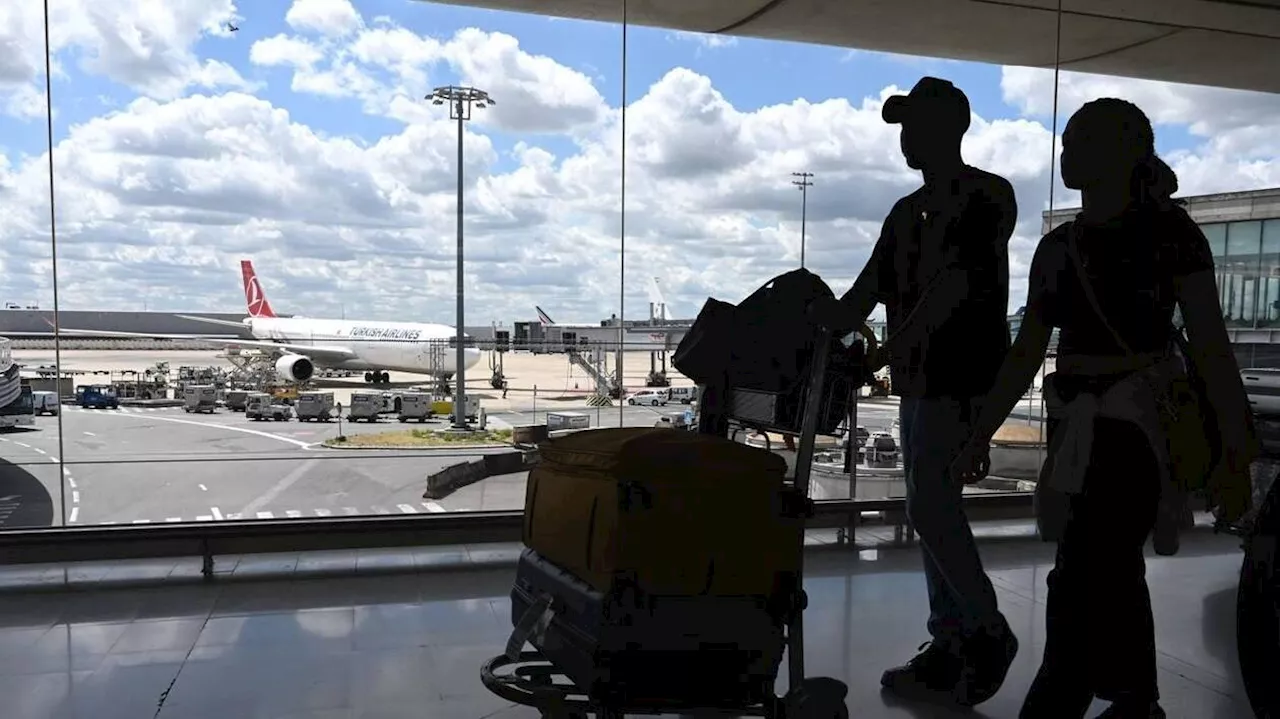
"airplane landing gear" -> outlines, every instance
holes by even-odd
[[[370,383],[376,385],[386,385],[390,384],[389,374],[384,371],[365,372],[365,379],[366,383]]]

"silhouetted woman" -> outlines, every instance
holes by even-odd
[[[1183,371],[1172,349],[1174,305],[1181,307],[1193,360],[1205,379],[1221,434],[1222,458],[1210,483],[1224,492],[1223,515],[1234,520],[1248,506],[1248,464],[1256,451],[1248,416],[1248,405],[1222,317],[1211,254],[1205,235],[1171,196],[1178,189],[1175,173],[1155,155],[1152,125],[1139,108],[1125,101],[1107,98],[1090,102],[1073,115],[1064,131],[1061,167],[1063,184],[1082,193],[1082,210],[1073,221],[1051,231],[1039,244],[1031,268],[1027,305],[1020,331],[976,426],[975,437],[952,469],[958,481],[971,476],[991,439],[1039,371],[1054,327],[1060,328],[1056,371],[1045,384],[1046,404],[1051,407],[1050,448],[1041,484],[1058,490],[1063,521],[1049,532],[1059,542],[1054,569],[1049,573],[1044,658],[1021,712],[1026,719],[1083,717],[1094,697],[1112,702],[1104,718],[1164,717],[1158,698],[1153,618],[1145,576],[1144,545],[1156,524],[1162,495],[1171,496],[1166,437],[1144,409],[1168,387],[1160,383]]]

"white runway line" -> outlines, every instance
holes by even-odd
[[[79,506],[72,508],[69,518],[68,523],[76,523],[78,520]]]
[[[256,513],[257,519],[270,519],[274,518],[273,512],[268,511],[260,511]]]
[[[31,448],[33,447],[29,444],[22,442],[17,442],[15,441],[14,443],[20,446],[27,448]]]
[[[80,499],[80,493],[77,491],[73,491],[72,495],[72,499],[73,503],[79,503]]]
[[[207,487],[203,484],[199,484],[198,487],[199,487],[201,491],[203,491],[208,492]]]
[[[132,524],[145,524],[150,523],[150,519],[136,519],[131,521]]]
[[[31,447],[32,450],[38,453],[43,455],[47,455],[47,452],[44,450],[39,448]],[[30,444],[26,446],[30,447]]]
[[[354,516],[359,514],[358,510],[354,507],[343,507],[342,510],[344,514],[350,516]]]
[[[86,431],[82,433],[85,434],[83,435],[94,437],[92,436],[97,436],[95,433]]]
[[[332,515],[332,511],[327,509],[315,509],[315,514],[320,517],[328,517]]]
[[[196,521],[202,522],[206,522],[213,521],[213,517],[210,515],[200,515],[196,517]]]
[[[224,518],[218,507],[211,507],[211,513],[214,520],[218,521],[222,521]]]
[[[423,503],[428,510],[433,513],[443,513],[448,511],[444,507],[433,501],[429,501]]]
[[[402,513],[409,514],[414,514],[418,511],[412,506],[408,504],[399,504],[398,507]]]
[[[210,422],[202,422],[178,418],[162,417],[143,417],[139,416],[134,418],[185,424],[213,429],[249,434],[287,443],[304,448],[308,447],[309,443],[279,435],[247,428]],[[126,414],[120,416],[133,417],[135,416]]]
[[[243,519],[242,513],[229,513],[224,517],[228,520],[239,520]]]
[[[181,517],[171,517],[163,520],[168,523],[174,523],[182,521]]]
[[[375,506],[373,509],[375,514],[380,515],[385,515],[390,514],[390,511],[382,507]]]
[[[285,510],[286,517],[291,518],[300,518],[302,515],[301,511],[295,510]]]

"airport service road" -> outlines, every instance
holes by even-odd
[[[338,432],[338,423],[251,422],[242,414],[220,410],[211,415],[186,414],[180,408],[93,410],[64,407],[60,444],[58,417],[37,418],[37,430],[0,435],[0,458],[11,464],[0,465],[0,527],[59,525],[65,516],[67,524],[134,523],[418,513],[522,508],[524,476],[493,477],[436,502],[422,499],[426,475],[477,456],[478,450],[441,451],[335,450],[317,446]],[[651,426],[663,408],[624,407],[622,413],[627,426]],[[342,422],[345,435],[402,429],[401,423],[385,420],[375,424]],[[494,427],[535,421],[533,408],[526,412],[491,414]],[[601,414],[606,426],[617,423],[617,407]],[[590,410],[557,403],[557,409]],[[535,418],[546,421],[541,405]]]
[[[176,408],[156,409],[84,410],[64,407],[60,444],[57,417],[38,417],[36,430],[0,434],[0,527],[112,523],[149,523],[266,518],[314,517],[514,509],[524,506],[524,476],[493,477],[435,502],[421,498],[426,476],[446,466],[476,457],[477,451],[333,450],[316,446],[338,432],[337,423],[250,422],[242,414],[220,410],[212,415],[191,415]],[[590,416],[593,425],[616,426],[619,415],[627,426],[651,426],[664,413],[679,411],[680,406],[587,408],[579,403],[543,402],[489,415],[495,427],[546,421],[546,411],[578,411]],[[859,407],[858,424],[873,430],[887,430],[898,413],[894,400],[864,400]],[[342,422],[343,433],[353,434],[401,429],[400,422],[353,423]]]

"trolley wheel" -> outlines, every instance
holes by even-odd
[[[846,700],[848,690],[846,684],[836,679],[823,677],[805,678],[799,686],[786,697],[784,711],[786,719],[848,719],[849,715]]]

